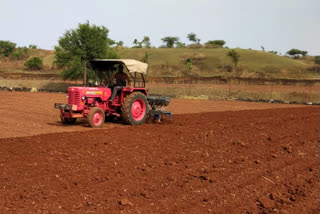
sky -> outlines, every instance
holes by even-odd
[[[19,0],[0,0],[0,40],[8,40],[14,42],[19,46],[26,46],[34,44],[43,49],[53,49],[58,43],[59,38],[68,30],[77,28],[78,24],[87,22],[109,28],[109,37],[117,41],[122,40],[125,46],[131,46],[134,39],[142,40],[143,36],[150,36],[152,46],[159,46],[163,44],[161,38],[168,36],[178,36],[183,43],[190,44],[186,36],[193,31],[201,40],[201,44],[211,40],[221,39],[226,41],[226,46],[233,48],[250,48],[260,50],[262,45],[268,51],[274,50],[283,54],[291,48],[306,50],[311,55],[320,55],[320,0],[160,0],[75,0]]]

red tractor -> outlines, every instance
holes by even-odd
[[[147,71],[148,65],[139,61],[126,59],[104,59],[91,61],[91,66],[96,73],[100,80],[100,85],[95,87],[68,87],[68,104],[55,103],[54,107],[60,110],[60,117],[63,124],[74,124],[78,118],[86,118],[91,127],[101,127],[104,123],[106,119],[111,119],[115,117],[121,118],[124,123],[132,125],[139,125],[144,123],[147,118],[156,119],[160,120],[160,119],[164,114],[168,114],[171,120],[171,112],[164,112],[164,107],[168,105],[170,101],[170,97],[156,96],[148,96],[148,92],[145,88],[145,75]],[[110,100],[114,86],[111,78],[115,68],[120,66],[123,66],[127,71],[132,86],[126,86],[115,92],[114,99]]]

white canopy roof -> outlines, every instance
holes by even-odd
[[[119,63],[124,64],[130,73],[134,73],[135,72],[145,74],[147,73],[148,65],[148,64],[141,62],[137,60],[131,59],[97,59],[92,61],[97,62],[104,62]]]

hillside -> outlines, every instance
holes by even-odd
[[[53,69],[54,55],[55,52],[53,50],[33,49],[28,49],[28,54],[27,58],[20,60],[12,60],[8,58],[0,59],[0,75],[2,73],[1,72],[12,73],[25,73],[23,72],[30,73],[38,73],[36,74],[43,73],[50,73],[58,74],[60,71]],[[30,71],[25,68],[24,64],[27,59],[33,57],[38,57],[42,59],[44,67],[41,71]]]
[[[226,77],[230,76],[260,78],[281,78],[304,79],[319,79],[319,72],[314,71],[314,65],[311,57],[299,60],[255,50],[235,49],[240,55],[237,71],[233,71],[232,62],[230,58],[226,55],[229,49],[219,48],[221,49],[195,49],[183,48],[179,49],[159,48],[146,49],[142,48],[121,48],[116,50],[121,58],[130,58],[148,62],[150,66],[148,75],[155,77],[171,77],[194,76],[208,77],[217,76],[222,76]],[[59,74],[58,70],[53,69],[54,51],[51,50],[29,49],[29,57],[36,56],[42,58],[44,63],[44,69],[38,73],[52,73]],[[33,72],[25,70],[24,61],[20,61],[0,60],[0,72],[22,73],[24,72],[33,73]],[[186,59],[190,59],[192,64],[186,65]]]
[[[132,58],[140,60],[146,60],[146,52],[149,57],[149,63],[150,67],[149,74],[152,76],[181,76],[185,75],[202,76],[215,76],[224,75],[228,76],[255,77],[286,78],[318,78],[318,73],[310,71],[308,71],[312,66],[312,62],[309,60],[297,60],[265,52],[253,50],[236,49],[240,56],[237,72],[232,72],[232,60],[226,55],[229,50],[221,48],[219,49],[164,49],[136,49],[123,49],[117,50],[122,58]],[[188,72],[186,61],[189,57],[192,62],[192,70]]]

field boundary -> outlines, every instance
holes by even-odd
[[[146,79],[148,83],[154,83],[177,84],[227,84],[231,82],[233,83],[231,84],[250,85],[271,85],[269,84],[278,85],[308,85],[306,86],[315,85],[319,85],[320,80],[316,79],[316,80],[312,79],[308,80],[304,79],[305,80],[291,79],[278,79],[256,78],[251,78],[235,77],[231,77],[227,78],[220,76],[216,76],[214,77],[147,77]]]
[[[175,84],[228,84],[232,81],[232,84],[249,85],[271,85],[269,84],[278,85],[303,85],[305,86],[320,85],[320,79],[288,79],[280,78],[276,79],[266,78],[256,78],[234,77],[215,76],[211,77],[197,77],[193,76],[187,77],[156,77],[146,76],[146,82],[149,83]],[[64,81],[59,74],[56,74],[48,73],[49,74],[41,73],[36,74],[32,73],[14,73],[0,72],[0,77],[4,79],[34,80],[59,80]]]
[[[289,104],[296,104],[315,105],[320,105],[320,103],[305,102],[293,101],[286,102],[282,100],[274,99],[260,99],[242,98],[221,98],[216,100],[232,100],[236,101],[255,102],[270,103]],[[29,88],[23,87],[0,87],[0,91],[4,91],[21,92],[38,92],[57,93],[67,93],[67,88],[66,90],[48,89]],[[172,98],[176,98],[193,99],[199,99],[203,98],[201,96],[199,97],[185,96],[179,97],[167,95],[168,96]],[[208,99],[206,96],[205,99]]]

